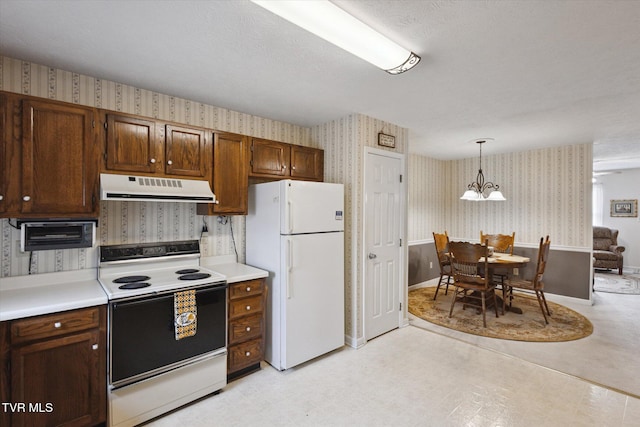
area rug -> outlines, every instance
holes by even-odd
[[[610,273],[600,273],[596,272],[594,275],[594,291],[599,292],[626,294],[640,295],[640,275],[636,274],[625,274],[621,275]]]
[[[522,310],[522,315],[507,311],[503,317],[499,306],[500,317],[496,318],[493,309],[487,312],[487,328],[483,327],[482,315],[477,313],[476,309],[468,307],[462,311],[462,304],[456,304],[451,318],[448,317],[453,292],[451,288],[447,296],[439,292],[437,301],[433,300],[436,287],[424,287],[409,291],[408,297],[409,301],[408,311],[419,318],[438,325],[459,331],[486,337],[518,341],[539,342],[555,342],[577,340],[590,335],[593,331],[593,326],[589,320],[580,314],[559,304],[548,301],[552,316],[548,317],[550,322],[546,327],[536,297],[516,292],[513,304]]]

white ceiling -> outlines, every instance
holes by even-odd
[[[405,74],[392,76],[295,26],[246,0],[218,1],[152,1],[0,0],[0,54],[243,112],[305,126],[320,124],[356,112],[391,122],[410,129],[410,151],[439,159],[452,159],[477,156],[477,145],[469,142],[482,137],[496,139],[482,149],[486,155],[570,144],[594,142],[595,168],[640,167],[640,1],[607,1],[491,0],[481,1],[333,0],[336,4],[423,58],[419,65]]]

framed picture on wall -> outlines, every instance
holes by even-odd
[[[611,217],[638,217],[638,203],[637,199],[631,199],[629,200],[611,200],[610,213]]]

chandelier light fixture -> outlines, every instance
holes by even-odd
[[[468,186],[468,188],[460,198],[461,200],[478,201],[502,201],[506,200],[502,193],[499,190],[499,185],[495,184],[492,182],[485,182],[485,178],[482,169],[482,144],[486,143],[488,139],[482,139],[474,141],[479,144],[480,152],[480,157],[479,170],[475,182],[471,182]],[[487,198],[484,195],[485,191],[488,191],[491,190]]]
[[[308,0],[304,1],[296,0],[250,0],[254,3],[345,50],[378,67],[391,74],[401,74],[417,65],[421,57],[402,47],[327,0]]]

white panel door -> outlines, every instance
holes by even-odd
[[[343,210],[344,206],[344,192],[342,184],[310,182],[287,180],[280,182],[282,204],[281,234],[294,234],[339,231],[344,230]]]
[[[290,236],[282,236],[282,281],[284,285],[281,291],[282,311],[281,328],[281,363],[280,370],[292,367],[340,347],[344,344],[344,232],[306,234]]]
[[[367,153],[365,172],[365,267],[365,339],[369,340],[399,326],[399,312],[400,308],[399,291],[401,249],[400,245],[401,227],[401,187],[400,183],[401,167],[401,159],[371,153]]]

